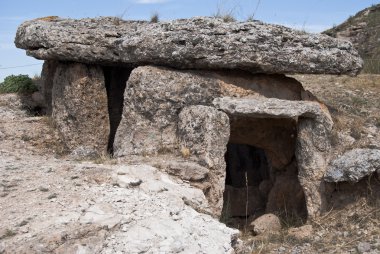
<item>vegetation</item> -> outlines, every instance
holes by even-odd
[[[227,10],[224,6],[226,3],[223,1],[219,1],[217,5],[217,9],[215,14],[213,14],[213,17],[222,19],[225,22],[232,22],[236,21],[236,19],[233,14],[235,9],[236,8],[231,8]]]
[[[326,34],[333,37],[341,37],[346,38],[353,42],[354,46],[356,47],[364,61],[363,73],[380,74],[380,46],[379,42],[380,38],[380,17],[380,4],[374,5],[359,12],[354,16],[350,16],[347,20],[338,26],[334,26],[330,29],[324,32]]]
[[[159,16],[158,12],[154,12],[156,13],[153,13],[150,19],[150,22],[153,23],[158,23],[159,21]]]
[[[35,84],[32,78],[31,78],[27,75],[10,75],[5,78],[3,83],[0,84],[0,93],[19,93],[23,94],[28,93],[32,93],[38,90],[38,88]]]

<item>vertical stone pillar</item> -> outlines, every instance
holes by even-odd
[[[223,206],[223,195],[225,184],[226,168],[225,155],[230,134],[229,118],[226,114],[212,107],[204,106],[190,106],[184,108],[179,115],[178,129],[177,133],[179,141],[180,150],[187,150],[190,156],[195,159],[197,163],[209,169],[208,179],[206,178],[208,188],[204,191],[215,216],[220,216]]]
[[[72,151],[79,149],[85,149],[87,154],[98,154],[105,153],[107,149],[110,128],[108,112],[107,96],[103,72],[101,67],[76,63],[59,63],[54,76],[54,82],[52,94],[52,115],[61,136],[68,148]]]
[[[300,117],[298,124],[298,133],[296,151],[296,156],[299,170],[298,177],[305,194],[308,214],[308,218],[311,219],[318,217],[325,208],[326,203],[325,196],[325,185],[323,179],[329,161],[330,143],[330,132],[332,128],[332,121],[329,115],[326,113],[314,118],[306,118]]]
[[[58,62],[53,60],[46,60],[43,65],[41,75],[41,91],[46,109],[46,113],[47,115],[51,115],[52,111],[52,93],[54,76],[58,65]]]

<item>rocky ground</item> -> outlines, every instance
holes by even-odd
[[[44,117],[31,117],[23,109],[17,95],[0,95],[0,253],[175,253],[179,252],[192,253],[231,253],[238,231],[227,227],[211,217],[195,211],[205,209],[206,199],[201,191],[148,165],[119,165],[114,161],[106,157],[91,161],[80,161],[61,155],[63,150],[48,118]]]
[[[354,185],[340,184],[330,186],[329,211],[317,221],[308,223],[302,227],[296,228],[288,221],[282,221],[282,230],[254,237],[249,230],[241,232],[242,243],[236,240],[239,231],[227,227],[203,212],[207,212],[206,201],[201,191],[147,164],[156,164],[146,157],[143,164],[138,158],[127,162],[117,161],[106,156],[92,160],[79,160],[66,155],[49,118],[30,116],[23,107],[17,95],[0,95],[0,253],[211,253],[233,253],[232,245],[237,252],[248,253],[380,253],[380,178],[376,174]],[[350,148],[380,147],[380,102],[378,98],[380,90],[380,76],[361,75],[355,78],[345,77],[298,75],[297,79],[309,90],[328,105],[336,123],[333,137],[335,157]]]

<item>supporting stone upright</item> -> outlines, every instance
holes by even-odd
[[[326,113],[315,119],[299,117],[298,131],[296,151],[295,156],[296,156],[299,170],[298,177],[305,194],[309,219],[315,218],[321,215],[326,206],[325,185],[323,178],[328,166],[330,156],[329,155],[331,146],[329,138],[333,123],[329,115]]]
[[[223,112],[219,111],[213,107],[200,106],[190,106],[183,109],[179,115],[178,129],[177,133],[179,141],[179,145],[184,156],[190,156],[190,160],[194,160],[201,165],[209,169],[208,177],[203,184],[206,188],[203,190],[213,211],[213,214],[220,217],[223,205],[223,195],[225,184],[226,171],[225,155],[230,134],[229,117]]]
[[[59,63],[54,78],[54,82],[52,94],[52,117],[64,142],[71,152],[77,149],[83,150],[87,154],[101,154],[107,151],[108,140],[110,131],[108,111],[107,108],[107,96],[103,72],[101,67],[75,63]]]
[[[58,61],[52,60],[46,60],[43,65],[41,75],[41,91],[46,109],[46,113],[47,115],[51,115],[52,111],[52,93],[54,77],[58,65]]]

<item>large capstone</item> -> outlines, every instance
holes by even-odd
[[[24,22],[18,29],[15,41],[17,48],[26,49],[28,54],[39,59],[50,60],[72,61],[95,64],[128,64],[132,66],[151,64],[168,66],[184,69],[238,69],[258,73],[298,73],[331,74],[347,74],[356,75],[360,70],[363,64],[358,53],[350,42],[333,38],[323,34],[311,34],[301,31],[294,30],[283,26],[266,24],[258,21],[242,22],[225,22],[221,19],[215,18],[201,18],[183,19],[166,22],[153,23],[138,21],[126,21],[113,17],[90,18],[78,20],[54,17],[50,18],[42,18]]]

